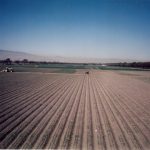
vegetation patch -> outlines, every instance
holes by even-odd
[[[57,73],[75,73],[77,71],[74,69],[64,68],[62,69],[60,69],[53,72]]]

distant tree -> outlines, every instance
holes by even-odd
[[[39,62],[32,61],[28,61],[29,64],[35,64]]]
[[[4,60],[4,63],[7,65],[11,65],[12,64],[12,60],[9,58],[8,58]]]
[[[23,59],[22,62],[23,63],[25,64],[28,63],[28,59]]]
[[[125,62],[123,63],[122,64],[123,67],[127,67],[127,62]]]
[[[21,63],[20,60],[15,60],[14,63],[19,64]]]

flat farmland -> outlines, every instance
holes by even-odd
[[[52,73],[0,73],[0,149],[29,149],[33,148],[38,149],[73,149],[118,150],[150,150],[150,82],[148,82],[150,78],[150,73],[148,72],[139,74],[136,72],[128,73],[130,72],[108,71],[101,71],[91,70],[89,75],[83,72],[74,74]]]

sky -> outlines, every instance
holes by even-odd
[[[150,0],[0,0],[0,49],[25,52],[47,56],[49,55],[53,56],[53,55],[69,57],[116,58],[123,59],[150,60]]]

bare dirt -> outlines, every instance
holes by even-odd
[[[139,76],[148,78],[150,74],[142,72],[138,77],[136,72],[132,73],[132,75],[123,75],[122,73],[115,71],[98,71],[92,70],[89,75],[82,72],[75,74],[57,74],[35,73],[0,73],[0,149],[15,149],[19,148],[24,149],[36,148],[59,149],[72,149],[121,150],[129,149],[134,150],[150,150],[150,84],[143,80],[139,80]]]

